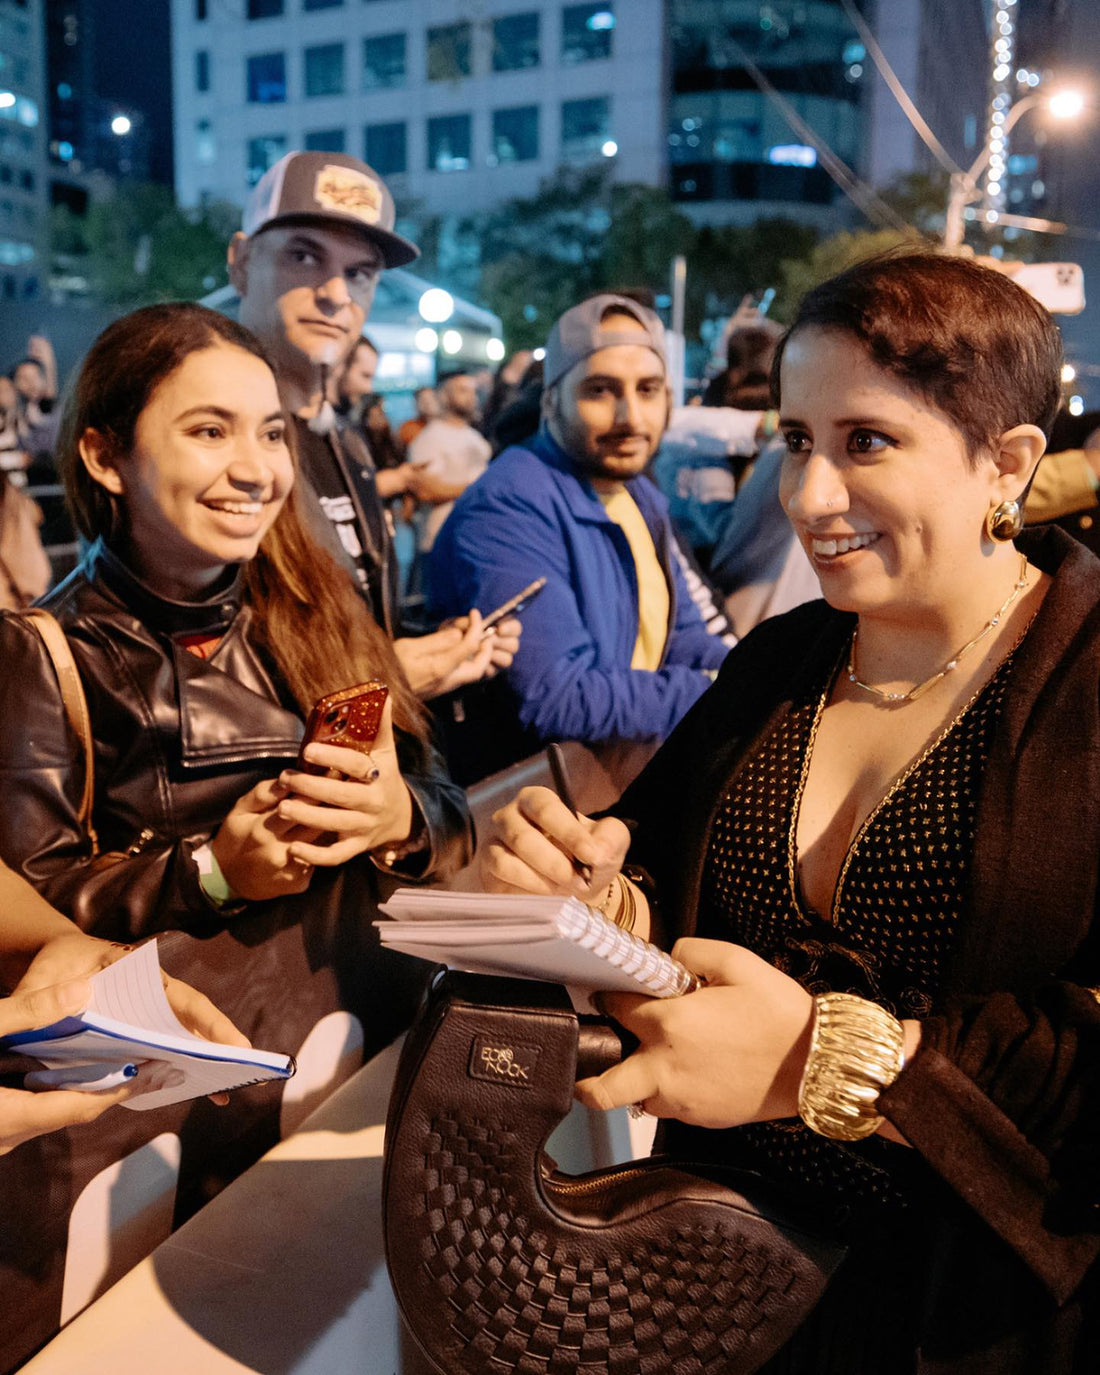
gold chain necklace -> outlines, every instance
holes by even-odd
[[[858,623],[854,629],[847,661],[847,673],[848,681],[873,696],[894,705],[900,705],[916,700],[939,681],[957,668],[961,660],[975,648],[996,626],[1027,584],[1027,555],[1021,555],[1020,571],[1012,591],[1008,597],[982,629],[934,674],[904,693],[890,692],[861,681],[857,676],[856,665],[856,654],[858,638]]]

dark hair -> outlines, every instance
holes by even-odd
[[[356,352],[362,347],[367,347],[374,353],[376,357],[380,357],[380,351],[378,347],[370,337],[365,334],[361,334],[357,339],[349,352],[347,356],[346,362],[350,363]]]
[[[192,354],[224,341],[254,355],[274,370],[267,352],[252,333],[234,321],[200,304],[180,302],[146,306],[110,324],[94,342],[64,400],[57,447],[57,465],[66,489],[66,497],[77,530],[88,539],[111,535],[120,525],[119,501],[89,475],[79,454],[79,442],[88,428],[102,434],[113,455],[122,456],[132,451],[137,420],[159,386]]]
[[[376,676],[390,685],[395,723],[418,738],[423,748],[428,736],[425,714],[405,679],[388,636],[371,617],[350,576],[333,555],[312,536],[294,488],[244,573],[245,600],[252,609],[255,631],[304,716],[321,695]],[[106,437],[113,457],[131,453],[138,419],[156,390],[190,355],[223,342],[253,355],[274,371],[265,349],[250,331],[229,318],[196,303],[178,302],[146,306],[114,322],[94,342],[66,399],[57,449],[58,465],[74,521],[85,538],[112,537],[122,530],[122,505],[88,474],[79,452],[79,441],[89,427]],[[296,461],[293,426],[288,431],[288,444]]]
[[[437,374],[436,387],[438,391],[450,381],[460,377],[469,377],[474,374],[470,368],[462,367],[455,367]]]
[[[960,257],[905,253],[876,257],[853,266],[810,291],[801,302],[794,321],[777,348],[772,370],[773,397],[779,403],[781,361],[788,340],[809,325],[848,333],[864,345],[873,363],[894,375],[947,416],[963,435],[972,459],[1006,430],[1020,423],[1034,423],[1048,436],[1061,403],[1061,338],[1049,312],[1005,274]]]

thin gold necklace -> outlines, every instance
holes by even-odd
[[[916,700],[938,682],[956,669],[963,658],[973,650],[1000,622],[1002,618],[1027,584],[1027,555],[1021,555],[1020,571],[1011,593],[984,627],[935,673],[925,680],[903,693],[890,692],[859,680],[856,668],[856,654],[858,639],[858,623],[854,629],[847,661],[847,673],[848,681],[869,694],[893,705],[901,705]]]

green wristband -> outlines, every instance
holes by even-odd
[[[207,843],[194,850],[193,857],[199,870],[199,881],[205,895],[217,908],[236,900],[237,896],[226,880],[211,846]]]

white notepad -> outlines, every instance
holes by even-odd
[[[579,1011],[593,1010],[588,994],[599,991],[623,991],[665,998],[684,994],[699,985],[691,971],[657,947],[620,928],[583,902],[571,897],[477,893],[402,888],[379,909],[393,920],[376,922],[384,946],[470,972],[528,978],[566,984]]]
[[[164,991],[155,941],[150,941],[91,977],[92,997],[84,1012],[46,1027],[5,1037],[3,1046],[35,1058],[51,1068],[85,1064],[123,1064],[154,1060],[168,1062],[185,1072],[184,1082],[171,1088],[140,1095],[121,1105],[134,1110],[147,1110],[275,1078],[287,1078],[294,1073],[293,1057],[209,1041],[188,1031],[173,1013]]]

